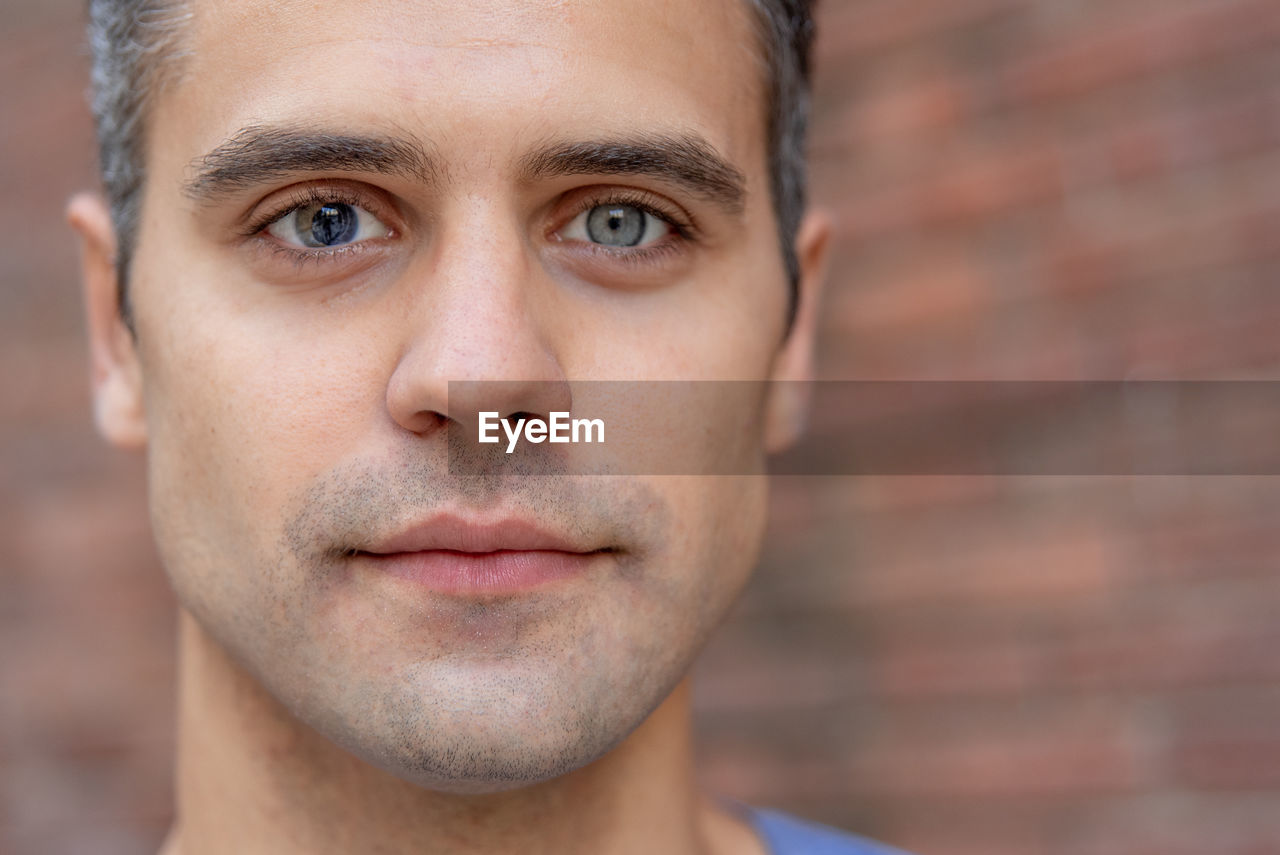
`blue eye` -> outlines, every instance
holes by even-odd
[[[294,246],[310,248],[333,248],[388,234],[388,229],[370,213],[355,205],[336,201],[327,201],[321,203],[306,205],[294,209],[270,224],[266,230],[275,237]]]
[[[313,212],[310,219],[310,241],[319,246],[331,246],[348,242],[353,239],[357,231],[358,219],[354,209],[348,205],[323,205]]]
[[[636,205],[614,203],[595,206],[579,214],[564,228],[564,237],[613,248],[635,248],[659,240],[672,230],[671,225],[663,219]]]

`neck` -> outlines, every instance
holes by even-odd
[[[553,780],[504,793],[462,796],[424,789],[362,762],[299,721],[248,675],[184,612],[180,619],[177,821],[164,855],[212,855],[225,852],[324,855],[328,853],[425,851],[463,855],[504,852],[612,855],[659,852],[688,855],[760,850],[745,825],[728,817],[698,793],[693,773],[687,681],[679,686],[644,723],[615,749],[590,765]]]

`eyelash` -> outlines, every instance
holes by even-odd
[[[587,196],[575,204],[572,215],[556,227],[555,234],[579,215],[596,207],[610,205],[625,205],[634,207],[666,223],[672,231],[667,239],[648,247],[623,249],[588,243],[584,250],[630,266],[640,266],[657,261],[680,249],[680,243],[697,242],[699,230],[695,222],[671,209],[669,205],[658,202],[654,195],[638,189],[619,189]],[[249,221],[243,232],[243,238],[262,240],[273,254],[292,259],[299,267],[307,263],[324,263],[363,253],[367,240],[332,248],[301,249],[284,245],[264,233],[270,225],[304,207],[327,203],[339,203],[363,208],[376,216],[381,205],[371,204],[367,196],[347,188],[326,186],[307,186],[296,190],[285,200]],[[395,230],[388,226],[393,237]]]
[[[655,245],[641,248],[618,248],[590,243],[585,244],[586,251],[631,266],[641,266],[658,260],[680,250],[680,244],[696,242],[698,235],[697,226],[692,220],[671,210],[669,205],[658,202],[658,197],[639,189],[619,189],[587,196],[582,201],[575,204],[573,214],[557,227],[557,232],[584,212],[600,206],[623,205],[634,207],[666,223],[671,228],[671,236]]]
[[[270,225],[304,207],[328,203],[338,203],[362,208],[385,220],[385,216],[378,213],[382,206],[372,203],[368,197],[349,188],[326,186],[306,186],[296,190],[284,201],[249,221],[243,232],[243,237],[262,241],[272,253],[293,260],[298,267],[310,262],[321,263],[355,255],[365,251],[367,240],[332,248],[320,248],[304,249],[285,245],[265,233]],[[390,237],[396,234],[395,230],[389,225]]]

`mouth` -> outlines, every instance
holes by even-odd
[[[508,518],[482,522],[451,515],[436,516],[348,553],[352,559],[380,572],[413,583],[437,593],[454,596],[491,596],[520,594],[586,573],[592,566],[618,550],[610,546],[600,546],[561,534],[524,519]]]

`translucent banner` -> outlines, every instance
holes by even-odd
[[[781,383],[753,381],[571,381],[566,383],[473,381],[451,383],[446,424],[450,472],[460,475],[733,475],[773,473],[799,475],[1280,475],[1280,381],[872,381]]]

